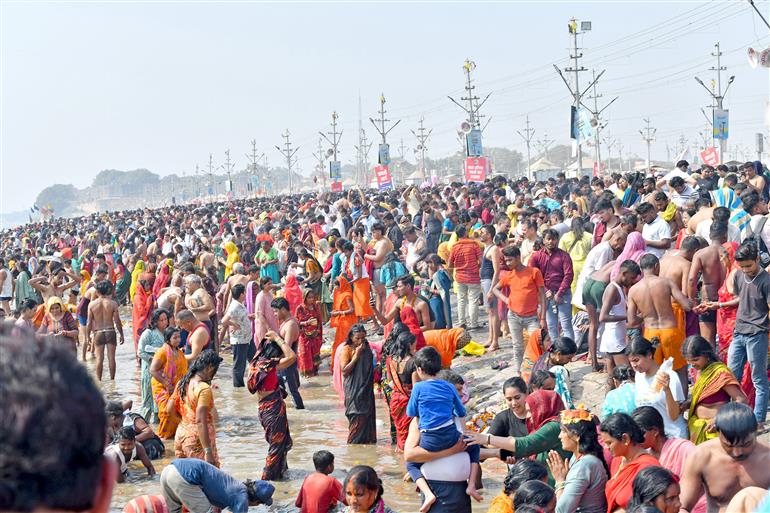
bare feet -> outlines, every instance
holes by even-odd
[[[427,512],[436,500],[436,496],[431,492],[423,493],[424,497],[424,501],[422,505],[419,509],[419,513],[427,513]]]
[[[479,493],[474,486],[469,485],[466,490],[466,494],[470,496],[476,500],[478,502],[482,502],[483,500],[482,496]]]

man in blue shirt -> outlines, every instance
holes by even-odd
[[[246,513],[249,507],[261,504],[272,505],[272,496],[275,489],[273,485],[265,481],[251,481],[239,482],[231,476],[205,461],[193,458],[181,458],[175,460],[162,471],[161,478],[161,489],[170,513],[181,513],[183,506],[193,513],[211,513],[213,508],[228,509],[233,513]]]

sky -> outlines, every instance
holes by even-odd
[[[28,209],[41,189],[56,182],[86,187],[100,170],[146,168],[161,175],[194,173],[195,165],[206,166],[210,152],[217,167],[229,147],[236,169],[244,168],[252,138],[274,166],[283,162],[276,148],[288,128],[303,174],[313,171],[320,130],[327,131],[335,109],[343,132],[339,149],[342,163],[354,161],[361,99],[363,124],[370,139],[378,137],[368,118],[376,116],[381,92],[385,94],[389,120],[402,120],[388,136],[394,155],[402,137],[411,162],[419,118],[433,131],[427,145],[429,157],[443,157],[458,150],[456,131],[466,114],[446,97],[460,98],[464,84],[463,63],[467,57],[477,64],[473,74],[478,96],[492,95],[482,108],[485,118],[484,146],[503,146],[527,152],[521,136],[527,115],[534,131],[532,153],[540,140],[568,144],[570,94],[552,64],[566,68],[572,40],[566,25],[571,17],[592,22],[592,30],[578,37],[582,57],[581,89],[590,83],[591,70],[606,70],[597,85],[598,108],[619,97],[602,115],[605,137],[622,143],[624,154],[646,155],[646,145],[639,133],[647,117],[658,132],[652,146],[653,160],[675,154],[681,136],[693,143],[708,124],[700,109],[711,104],[710,96],[692,77],[699,76],[708,85],[715,73],[714,43],[721,43],[724,87],[728,76],[736,75],[724,102],[730,110],[730,148],[737,147],[753,158],[756,132],[768,133],[766,115],[770,92],[769,70],[749,68],[746,49],[770,47],[770,33],[745,0],[673,2],[477,2],[14,2],[2,0],[0,12],[0,213]],[[770,1],[756,0],[757,7],[770,19]],[[618,143],[609,152],[617,158]]]

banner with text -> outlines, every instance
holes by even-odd
[[[487,161],[486,157],[467,157],[465,163],[465,178],[466,182],[482,182],[485,180],[487,169]]]
[[[711,147],[699,153],[703,163],[710,166],[715,167],[719,164],[719,156],[716,147]]]
[[[331,192],[342,192],[343,190],[342,182],[336,181],[335,181],[331,183]]]
[[[381,166],[375,166],[374,169],[379,189],[381,190],[390,189],[392,188],[392,178],[388,166],[379,165]]]

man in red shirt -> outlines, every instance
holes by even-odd
[[[545,317],[546,304],[544,282],[541,272],[536,268],[524,266],[521,261],[521,253],[519,248],[515,246],[509,246],[503,249],[503,257],[510,271],[493,286],[492,291],[500,301],[506,302],[508,306],[508,321],[513,343],[513,361],[512,365],[514,372],[519,373],[523,358],[525,343],[531,333],[546,326]],[[501,291],[501,287],[508,287],[510,293],[507,298]]]
[[[543,248],[533,253],[529,261],[529,266],[540,270],[543,276],[547,304],[546,313],[547,325],[550,338],[554,342],[559,336],[559,327],[561,327],[561,335],[574,340],[574,333],[572,325],[571,285],[574,274],[572,260],[568,253],[558,248],[559,234],[555,229],[548,229],[543,232]]]
[[[328,451],[322,450],[313,454],[313,460],[316,471],[307,476],[302,485],[295,503],[296,507],[300,508],[301,513],[328,513],[339,502],[346,504],[341,483],[330,475],[334,470],[334,455]]]
[[[447,267],[450,273],[454,270],[454,278],[457,283],[458,324],[467,329],[478,329],[479,298],[481,293],[480,276],[482,249],[476,241],[467,237],[467,230],[464,224],[459,224],[455,230],[458,240],[452,247]]]

